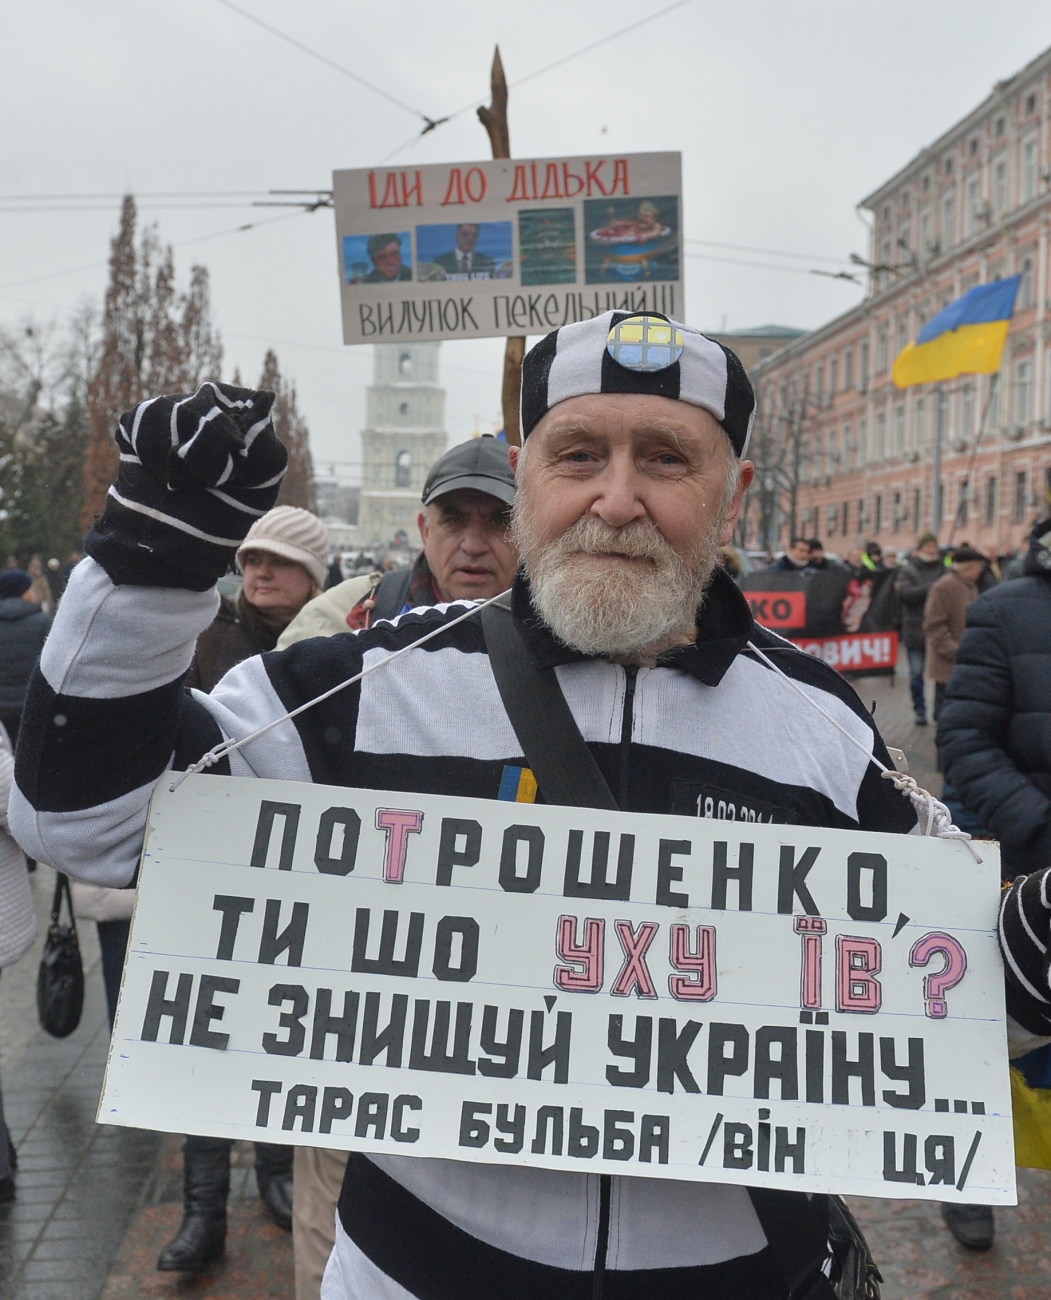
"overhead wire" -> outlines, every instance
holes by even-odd
[[[222,5],[330,68],[406,111],[420,118],[426,123],[432,123],[432,119],[418,109],[316,50],[268,23],[262,19],[229,0],[216,0]]]

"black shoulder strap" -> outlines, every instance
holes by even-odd
[[[617,804],[598,765],[582,737],[552,669],[536,669],[505,605],[499,602],[483,609],[480,616],[490,661],[504,705],[543,797],[549,804],[617,810]]]
[[[412,573],[412,569],[408,567],[384,575],[375,591],[375,605],[372,615],[372,621],[385,618],[390,619],[400,614],[407,600]]]

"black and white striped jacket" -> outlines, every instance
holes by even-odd
[[[397,1157],[351,1156],[339,1211],[340,1229],[322,1293],[325,1300],[472,1300],[497,1296],[537,1300],[708,1297],[784,1300],[785,1290],[745,1188]],[[183,767],[224,737],[242,737],[463,612],[457,605],[418,609],[361,633],[311,640],[241,663],[207,696],[182,690],[195,639],[214,615],[213,594],[115,586],[90,559],[75,571],[27,702],[11,823],[28,853],[99,884],[125,885],[135,873],[152,785],[169,762]],[[622,809],[684,813],[907,833],[916,826],[913,810],[855,747],[745,647],[751,639],[853,736],[890,766],[885,749],[854,692],[834,671],[753,623],[745,600],[721,572],[710,589],[696,643],[676,649],[656,668],[627,668],[562,648],[532,613],[526,585],[516,584],[513,613],[536,662],[553,667],[576,721]],[[219,770],[235,775],[495,799],[505,766],[525,763],[500,699],[477,620],[468,620],[402,659],[391,672],[378,672],[233,753]]]

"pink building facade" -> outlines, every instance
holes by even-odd
[[[1049,49],[1009,80],[999,83],[987,99],[860,204],[872,219],[867,295],[859,306],[784,347],[752,370],[759,402],[752,452],[757,464],[757,493],[744,522],[746,546],[784,547],[791,532],[820,536],[829,550],[843,553],[866,538],[878,538],[885,550],[907,551],[927,528],[944,544],[966,540],[993,556],[1017,550],[1043,503],[1045,476],[1051,464],[1051,62]],[[973,286],[1016,274],[1023,276],[1000,372],[898,390],[890,377],[894,359],[933,315]]]

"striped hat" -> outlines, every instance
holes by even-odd
[[[531,349],[523,360],[521,413],[523,440],[556,403],[581,395],[625,393],[660,396],[689,403],[710,412],[724,428],[739,459],[745,454],[754,415],[755,397],[741,360],[729,349],[695,329],[656,313],[634,314],[614,311],[554,330]]]

